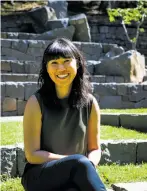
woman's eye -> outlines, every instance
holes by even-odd
[[[53,62],[50,64],[56,65],[57,63],[58,62]]]
[[[66,60],[64,61],[65,63],[70,62],[70,60]]]

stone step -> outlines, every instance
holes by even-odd
[[[15,82],[24,82],[29,81],[34,82],[32,81],[37,82],[38,78],[38,74],[25,74],[11,73],[2,73],[1,76],[1,81],[4,82],[10,81]]]
[[[101,109],[109,108],[111,109],[132,108],[147,108],[147,84],[124,83],[91,83],[93,88],[93,94],[96,98],[99,103]],[[1,111],[2,116],[10,116],[23,115],[24,109],[26,102],[31,95],[39,88],[37,84],[37,82],[1,82],[1,88],[2,112]]]
[[[112,184],[112,187],[114,191],[147,191],[147,181],[145,182],[137,182],[123,183]]]
[[[18,60],[41,61],[45,49],[51,41],[41,40],[30,40],[10,39],[1,39],[1,59],[4,60]],[[115,44],[96,43],[92,42],[73,42],[78,48],[81,52],[82,51],[86,60],[98,60],[102,57],[104,57],[104,55],[115,47],[115,48],[119,47]]]
[[[131,163],[135,164],[145,162],[147,162],[146,150],[147,144],[147,140],[115,140],[117,141],[111,140],[101,140],[102,157],[101,158],[100,164],[112,164],[114,163],[122,165],[125,164],[131,164]],[[10,176],[21,176],[23,172],[25,164],[25,159],[23,142],[18,144],[16,142],[16,145],[2,146],[0,146],[1,152],[1,164],[2,168],[1,170],[1,174],[10,174]],[[15,161],[15,166],[14,164]]]

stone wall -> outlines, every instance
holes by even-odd
[[[112,23],[110,23],[110,22],[107,15],[97,15],[89,16],[91,15],[87,16],[88,20],[91,30],[91,37],[93,42],[110,43],[114,43],[124,47],[126,49],[131,49],[131,45],[127,39],[123,27],[120,23],[119,21]],[[146,19],[141,27],[145,29],[145,32],[141,33],[140,33],[137,44],[137,49],[143,54],[147,55],[147,19]],[[127,26],[128,30],[129,35],[130,33],[131,38],[136,37],[134,36],[136,33],[136,29],[135,25],[129,25],[131,26]]]

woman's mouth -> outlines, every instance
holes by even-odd
[[[60,79],[64,79],[68,77],[69,75],[70,74],[67,74],[63,75],[58,75],[56,76]]]

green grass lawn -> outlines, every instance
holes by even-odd
[[[106,187],[110,187],[111,185],[112,184],[122,182],[136,182],[147,181],[147,162],[146,164],[136,165],[131,164],[122,166],[114,164],[112,165],[101,165],[97,167],[97,172],[99,172],[99,174]],[[24,191],[23,187],[22,187],[20,182],[20,178],[16,178],[12,179],[13,178],[9,178],[5,180],[2,180],[1,188],[0,190],[3,191]]]
[[[101,113],[112,113],[110,114],[116,113],[127,114],[125,113],[136,114],[147,114],[147,108],[137,108],[135,109],[101,109]]]
[[[12,145],[18,143],[22,143],[23,141],[23,131],[22,122],[2,122],[1,125],[1,145]],[[106,126],[102,125],[101,128],[101,139],[104,140],[112,139],[116,140],[125,139],[147,139],[147,133],[143,133],[135,131],[136,130],[131,130],[123,128],[114,127],[110,126]]]

